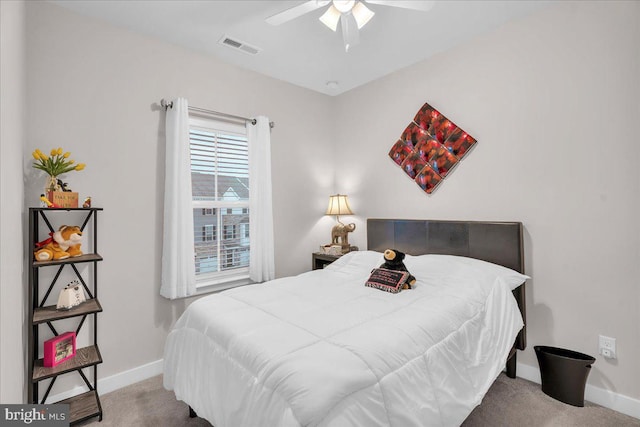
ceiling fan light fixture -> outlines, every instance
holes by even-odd
[[[272,25],[279,25],[326,6],[329,6],[319,20],[332,31],[336,32],[338,24],[341,23],[344,46],[347,52],[359,42],[359,30],[365,26],[375,14],[363,3],[365,2],[376,5],[405,8],[410,10],[427,11],[433,7],[435,0],[361,0],[308,0],[267,18],[266,22]]]
[[[326,11],[319,19],[323,24],[335,32],[337,30],[337,26],[341,16],[341,12],[332,5],[326,10]]]
[[[336,8],[339,12],[344,13],[346,13],[352,10],[355,4],[355,0],[333,0],[333,4],[332,6]]]
[[[362,2],[358,2],[351,11],[357,23],[358,29],[360,29],[366,25],[369,21],[375,14],[375,13],[365,6]]]

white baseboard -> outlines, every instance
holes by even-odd
[[[99,396],[158,375],[162,374],[163,370],[163,361],[162,359],[101,379],[98,379],[98,387]],[[49,396],[46,402],[57,402],[87,391],[86,386],[77,386],[67,391],[54,395]]]
[[[587,384],[585,388],[585,400],[611,409],[624,414],[640,419],[640,400],[625,396],[610,390],[604,389]],[[517,363],[517,376],[524,379],[540,384],[541,378],[539,368]]]
[[[105,394],[110,392],[155,376],[162,374],[163,370],[163,360],[162,359],[149,363],[123,372],[98,380],[98,389],[100,395]]]

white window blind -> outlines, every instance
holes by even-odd
[[[194,227],[195,265],[198,288],[248,279],[250,238],[244,231],[249,228],[249,191],[248,146],[245,127],[198,117],[190,117],[190,140]]]

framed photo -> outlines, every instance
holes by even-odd
[[[402,140],[413,149],[420,143],[430,137],[429,133],[425,130],[421,128],[412,121],[405,129],[402,134],[400,138]]]
[[[442,181],[442,177],[436,172],[428,165],[422,169],[416,177],[415,181],[427,194],[431,194]]]
[[[457,127],[456,125],[444,116],[441,115],[434,119],[430,128],[428,129],[429,133],[441,143],[445,142]]]
[[[430,138],[421,141],[415,148],[415,152],[417,152],[426,162],[430,162],[433,157],[437,154],[439,148],[443,146],[435,139],[430,137]]]
[[[398,140],[392,148],[389,153],[389,157],[391,157],[395,163],[401,166],[406,157],[412,153],[412,148],[410,144],[408,144],[403,140]]]
[[[50,339],[44,342],[44,367],[53,367],[75,356],[76,352],[76,336],[75,332],[67,332]]]
[[[453,131],[444,143],[444,146],[453,154],[460,159],[463,157],[476,142],[476,140],[469,135],[458,127]]]
[[[416,175],[428,164],[418,153],[413,152],[408,156],[407,156],[401,165],[402,169],[412,178],[410,179],[415,179]]]
[[[434,156],[430,159],[429,164],[440,176],[444,178],[450,171],[459,161],[457,157],[447,150],[444,146],[440,146],[437,150]]]
[[[414,121],[418,126],[427,131],[431,129],[433,122],[440,117],[441,114],[434,108],[427,103],[425,103],[415,116]]]

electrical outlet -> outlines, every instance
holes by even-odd
[[[616,348],[616,339],[614,338],[604,336],[600,335],[599,338],[599,344],[598,346],[599,350],[599,354],[603,355],[606,358],[617,359]]]

